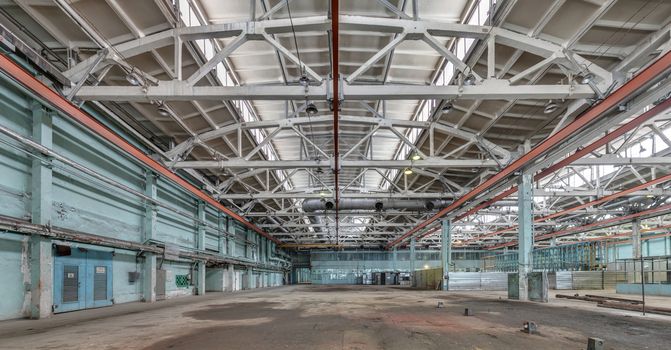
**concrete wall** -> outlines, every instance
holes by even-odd
[[[35,176],[34,167],[48,166],[50,160],[38,153],[28,154],[21,145],[2,134],[0,139],[0,215],[30,223],[35,205],[41,205],[48,221],[35,223],[74,231],[82,235],[91,234],[132,242],[145,243],[151,230],[151,242],[173,246],[182,251],[197,251],[198,245],[199,223],[193,219],[197,217],[198,203],[194,195],[159,177],[156,183],[156,200],[191,216],[185,216],[159,206],[156,207],[157,217],[153,228],[149,226],[147,218],[152,207],[143,199],[98,180],[55,160],[51,164],[52,180],[44,184]],[[24,90],[9,83],[3,75],[0,79],[0,124],[25,137],[34,139],[35,113],[42,113],[51,120],[52,144],[47,146],[64,156],[133,190],[144,193],[148,182],[147,171],[140,163],[122,154],[118,150],[72,121],[68,117],[59,115],[38,103]],[[0,319],[9,319],[31,315],[31,292],[39,283],[31,283],[31,276],[39,275],[38,271],[53,273],[53,258],[48,254],[39,257],[37,270],[31,263],[30,248],[31,236],[1,231],[0,236],[0,275],[3,279],[0,289]],[[258,246],[267,242],[256,234],[251,234],[237,225],[230,225],[232,254],[227,255],[225,231],[219,231],[219,213],[214,207],[204,206],[205,223],[204,250],[227,258],[240,257],[237,264],[241,265],[262,263],[267,268],[280,268],[277,263],[269,261],[268,255],[275,256],[275,246],[268,254],[264,248],[262,255]],[[84,245],[94,250],[113,251],[113,295],[115,303],[133,302],[145,299],[145,273],[150,273],[144,256],[138,257],[136,251],[91,245]],[[191,274],[194,261],[162,261],[158,256],[158,265],[166,271],[166,297],[194,294],[194,286],[179,289],[174,282],[174,275]],[[90,109],[92,115],[139,147],[138,143]],[[140,272],[140,279],[129,283],[128,272]],[[48,250],[54,241],[47,239],[43,247]],[[60,242],[60,244],[82,245],[84,243]],[[40,310],[47,315],[48,304]],[[276,278],[272,285],[279,284]]]

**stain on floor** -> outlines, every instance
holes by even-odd
[[[668,331],[671,319],[649,319],[609,313],[595,308],[576,306],[559,307],[555,304],[522,303],[499,298],[487,293],[473,294],[407,290],[382,286],[292,286],[281,288],[229,294],[210,294],[203,297],[194,297],[192,302],[107,317],[98,317],[86,322],[73,322],[37,333],[42,323],[31,323],[31,333],[3,333],[0,325],[0,349],[19,349],[28,344],[35,349],[245,349],[345,349],[349,350],[406,349],[585,349],[588,336],[597,336],[606,340],[606,349],[663,349],[671,342],[671,335]],[[540,334],[532,335],[521,332],[522,323],[530,319],[539,325]],[[462,316],[466,307],[474,309],[474,316]],[[445,307],[437,308],[438,301]]]

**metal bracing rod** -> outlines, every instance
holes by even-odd
[[[435,38],[431,35],[427,33],[423,33],[421,39],[445,58],[448,62],[452,63],[457,70],[465,74],[471,74],[479,81],[483,79],[460,59],[453,52],[447,48]]]
[[[397,7],[390,3],[386,0],[377,0],[377,2],[381,4],[396,15],[398,17],[402,19],[411,19],[411,17],[406,14],[406,13],[402,11]]]
[[[198,70],[191,75],[186,81],[187,85],[193,86],[195,84],[199,81],[207,74],[211,71],[216,68],[217,65],[225,60],[229,56],[237,49],[249,40],[249,39],[245,32],[242,32],[239,36],[221,50],[217,52],[214,56],[198,68]]]
[[[406,34],[402,33],[389,42],[384,48],[379,51],[368,60],[356,70],[347,77],[346,82],[351,83],[357,79],[360,75],[364,73],[368,70],[378,61],[389,54],[400,44],[406,39]]]
[[[322,77],[309,67],[305,65],[305,63],[300,61],[296,55],[295,55],[271,36],[267,33],[263,33],[263,38],[274,48],[293,63],[298,67],[299,67],[299,71],[303,71],[314,80],[318,82],[322,82]]]
[[[267,11],[258,18],[260,20],[264,20],[270,18],[271,16],[279,11],[285,7],[287,7],[292,0],[281,0],[281,1]]]

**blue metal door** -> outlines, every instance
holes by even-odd
[[[85,289],[86,253],[77,249],[72,249],[71,255],[55,257],[54,270],[54,313],[77,310],[85,308]]]
[[[112,305],[112,253],[89,250],[78,248],[73,248],[69,256],[56,256],[54,270],[54,309],[55,313]]]
[[[86,267],[87,274],[86,283],[86,308],[92,308],[112,305],[112,253],[89,250],[87,254]]]

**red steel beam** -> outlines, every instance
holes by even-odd
[[[180,186],[192,194],[238,221],[254,231],[280,245],[280,241],[226,207],[155,160],[150,157],[82,110],[38,80],[4,54],[0,54],[0,69],[9,77],[27,89],[31,91],[41,100],[70,118],[120,149],[149,168]]]
[[[634,192],[639,191],[663,182],[671,181],[671,174],[659,178],[651,180],[647,182],[619,192],[582,204],[559,211],[555,213],[536,218],[532,222],[541,222],[565,215],[578,210],[587,208],[613,200]],[[518,227],[518,225],[514,225],[509,227],[482,235],[479,239],[492,236],[512,230]],[[472,240],[468,240],[467,242],[474,241]]]
[[[589,238],[582,240],[586,242],[601,241],[624,237],[631,237],[632,231],[621,233],[613,235],[600,237]],[[667,229],[671,228],[671,225],[662,225],[664,226],[653,227],[655,228],[641,229],[640,232],[642,233],[653,232]],[[564,245],[569,245],[576,242],[565,242],[567,243],[558,244],[559,246]],[[652,236],[646,236],[649,237],[654,237]]]
[[[656,214],[663,215],[666,213],[659,213],[662,212],[671,210],[671,204],[667,204],[659,207],[650,209],[636,213],[612,218],[589,224],[558,231],[536,236],[534,237],[534,241],[541,241],[557,237],[566,236],[572,234],[591,231],[600,228],[612,226],[625,223],[632,219],[647,215],[652,215]],[[493,250],[504,247],[513,246],[517,244],[517,241],[512,241],[485,248],[488,250]]]
[[[605,98],[605,99],[584,112],[564,128],[544,140],[532,149],[496,174],[436,214],[388,244],[386,248],[391,248],[447,214],[455,210],[468,201],[487,190],[541,156],[546,152],[589,124],[595,121],[627,99],[632,94],[643,88],[647,87],[651,81],[667,72],[671,67],[671,52],[668,52]]]
[[[334,171],[335,211],[336,245],[339,244],[339,201],[340,197],[339,190],[339,95],[339,9],[339,0],[331,0],[332,46],[332,69],[333,91],[333,102],[332,100],[333,116],[334,154]]]
[[[616,138],[621,136],[670,108],[671,108],[671,99],[668,99],[661,103],[605,136],[578,151],[559,162],[543,170],[533,178],[537,181],[566,166],[605,145]],[[666,181],[671,181],[671,175],[667,175],[616,193],[576,206],[559,211],[555,213],[534,219],[534,222],[541,222],[579,210],[594,206],[629,194]],[[512,225],[512,226],[482,235],[478,237],[479,239],[489,237],[515,229],[519,225]],[[471,239],[466,242],[471,242],[475,239]]]

